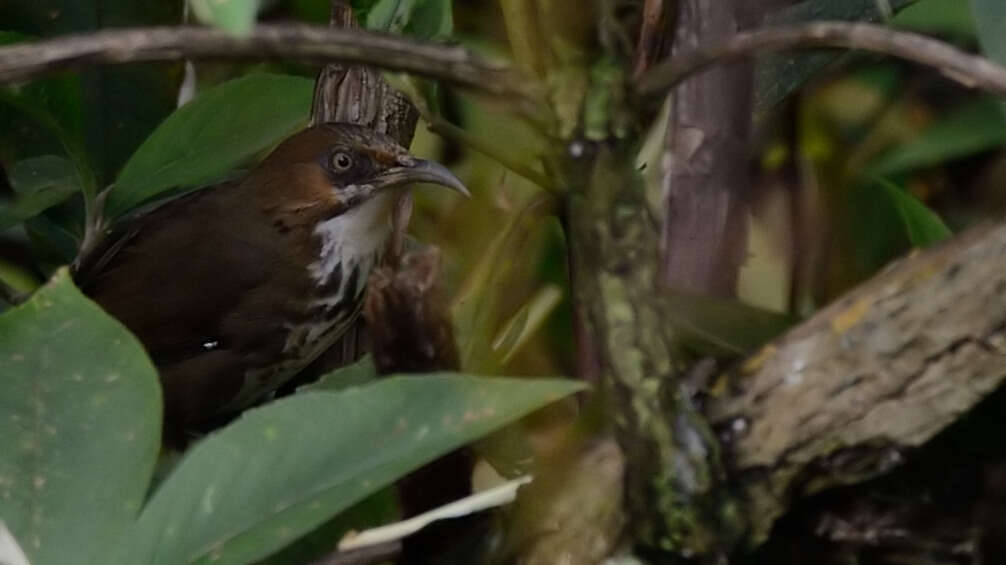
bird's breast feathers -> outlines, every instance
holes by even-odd
[[[311,297],[305,297],[309,315],[299,322],[284,324],[287,334],[280,359],[277,363],[248,370],[241,389],[225,409],[241,409],[260,400],[262,396],[278,388],[329,348],[353,325],[359,314],[366,285],[370,273],[380,260],[391,233],[390,208],[394,202],[392,195],[378,196],[345,213],[319,223],[314,230],[317,241],[318,256],[316,261],[308,266],[308,273],[315,284],[315,291]]]

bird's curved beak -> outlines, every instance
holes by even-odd
[[[373,185],[375,189],[381,189],[410,184],[425,183],[435,184],[449,188],[467,197],[471,195],[461,180],[448,169],[437,162],[419,159],[410,159],[400,166],[389,169],[374,177],[369,183]]]

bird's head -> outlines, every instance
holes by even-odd
[[[388,136],[365,127],[342,123],[329,123],[309,128],[287,139],[271,153],[252,176],[267,181],[269,196],[284,203],[281,207],[290,213],[291,207],[314,213],[321,212],[329,218],[351,211],[382,195],[390,196],[401,191],[394,190],[421,183],[429,183],[449,188],[467,196],[468,192],[462,182],[443,165],[415,157]],[[388,202],[392,198],[379,198]]]

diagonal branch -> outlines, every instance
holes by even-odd
[[[985,58],[962,51],[942,41],[922,35],[894,30],[884,26],[864,23],[828,22],[817,22],[798,26],[774,27],[739,33],[726,40],[705,46],[677,55],[643,75],[636,84],[638,94],[645,98],[658,98],[686,78],[716,64],[749,57],[762,53],[814,48],[836,48],[864,50],[897,57],[934,68],[950,79],[964,86],[978,88],[1000,96],[1006,96],[1006,68]]]
[[[775,519],[797,500],[832,486],[858,483],[886,472],[904,461],[912,451],[941,432],[1006,382],[1006,231],[1006,223],[977,226],[938,247],[904,258],[753,355],[738,369],[729,390],[709,400],[706,413],[713,425],[720,429],[732,476],[744,493],[752,526],[750,542],[764,541]]]
[[[54,71],[100,64],[117,64],[146,61],[171,61],[185,59],[291,59],[323,63],[336,62],[367,64],[387,69],[408,72],[450,82],[496,95],[528,97],[530,88],[503,64],[490,61],[464,48],[360,31],[299,24],[259,25],[247,36],[236,37],[215,29],[199,27],[172,27],[128,28],[73,35],[0,48],[0,83],[13,83],[28,80]]]

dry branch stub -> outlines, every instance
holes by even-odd
[[[773,523],[796,499],[836,485],[857,483],[885,472],[904,461],[909,451],[928,441],[997,389],[1006,375],[1006,224],[979,226],[940,247],[904,258],[747,360],[731,380],[733,390],[709,402],[707,414],[724,439],[727,462],[747,498],[753,529],[748,540],[757,544],[765,539]]]

